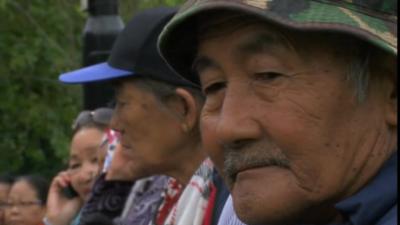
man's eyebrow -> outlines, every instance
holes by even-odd
[[[203,71],[209,68],[218,68],[218,65],[209,58],[205,56],[200,55],[195,58],[192,64],[192,71],[200,75]]]
[[[250,54],[254,54],[266,52],[271,52],[278,47],[282,47],[287,49],[291,48],[289,44],[282,38],[274,34],[263,32],[264,33],[259,33],[251,37],[239,44],[239,45],[235,51],[239,54],[243,54],[247,55]]]

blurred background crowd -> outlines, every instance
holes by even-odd
[[[85,103],[84,85],[69,86],[61,85],[57,79],[60,72],[78,68],[85,64],[105,61],[107,52],[98,51],[99,46],[106,49],[111,49],[110,40],[114,40],[117,34],[115,30],[111,32],[112,36],[104,38],[101,30],[91,37],[85,28],[95,12],[89,12],[87,1],[75,0],[59,0],[55,1],[45,0],[0,0],[0,126],[0,172],[7,172],[18,174],[29,172],[42,174],[49,178],[66,166],[66,159],[68,155],[69,141],[71,134],[71,122],[79,111],[83,109],[94,109],[98,98],[93,97]],[[109,19],[114,22],[120,20],[125,24],[132,15],[141,10],[158,6],[174,6],[180,4],[184,0],[113,0],[107,2],[118,2],[118,11],[113,11],[115,19]],[[97,46],[90,45],[98,39],[102,39]],[[89,86],[91,94],[95,91]],[[97,2],[91,1],[92,6]],[[107,31],[107,27],[101,28]]]

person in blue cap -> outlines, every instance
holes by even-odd
[[[120,133],[119,140],[125,162],[119,165],[111,164],[110,169],[105,176],[106,180],[120,179],[118,171],[113,171],[113,167],[128,171],[130,179],[136,180],[133,190],[139,189],[139,193],[127,202],[136,202],[133,206],[133,210],[124,210],[125,221],[119,220],[121,224],[190,225],[216,224],[222,206],[227,196],[227,191],[215,170],[213,164],[207,157],[202,148],[199,127],[199,117],[203,101],[203,97],[198,86],[181,78],[167,65],[158,53],[157,44],[157,38],[163,27],[175,13],[176,9],[162,7],[143,11],[137,14],[127,25],[117,38],[107,62],[62,74],[59,78],[63,83],[74,84],[79,84],[91,82],[112,82],[116,92],[115,98],[116,102],[111,124],[113,129]],[[159,194],[161,201],[150,201],[142,198],[152,192],[143,192],[143,188],[147,187],[141,179],[147,179],[161,174],[175,179],[164,179],[164,192]],[[147,202],[155,202],[148,206]]]

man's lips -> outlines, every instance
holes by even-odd
[[[255,165],[249,165],[237,168],[233,173],[229,174],[228,174],[230,182],[229,182],[232,187],[234,183],[235,183],[238,175],[243,172],[251,170],[260,168],[273,166],[274,165],[266,164],[257,164]]]
[[[272,161],[268,161],[264,162],[259,162],[252,164],[238,166],[232,170],[230,171],[233,173],[228,174],[228,183],[231,189],[237,180],[239,175],[243,178],[251,174],[249,173],[254,172],[266,169],[287,169],[290,167],[289,166],[277,164],[276,162]]]

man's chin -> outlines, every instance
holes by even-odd
[[[332,218],[335,214],[322,209],[326,207],[311,207],[310,202],[306,201],[299,196],[290,196],[289,192],[286,196],[285,191],[277,191],[277,195],[271,197],[272,193],[263,192],[263,189],[255,190],[251,184],[243,184],[239,181],[234,183],[231,193],[233,201],[234,208],[238,218],[246,224],[251,225],[286,225],[309,224],[326,224],[330,223]]]
[[[293,215],[282,209],[270,210],[271,204],[269,207],[266,203],[266,207],[258,206],[251,204],[253,203],[246,200],[243,198],[238,198],[234,203],[234,208],[237,215],[240,220],[246,224],[251,225],[292,225],[297,224],[293,220]]]
[[[290,194],[289,180],[288,179],[287,170],[277,167],[261,167],[259,168],[250,169],[237,174],[236,178],[230,187],[234,205],[235,211],[240,219],[247,224],[256,225],[278,225],[282,224],[285,225],[294,224],[287,218],[293,218],[293,216],[297,210],[292,204],[287,204],[290,199],[294,200]]]

